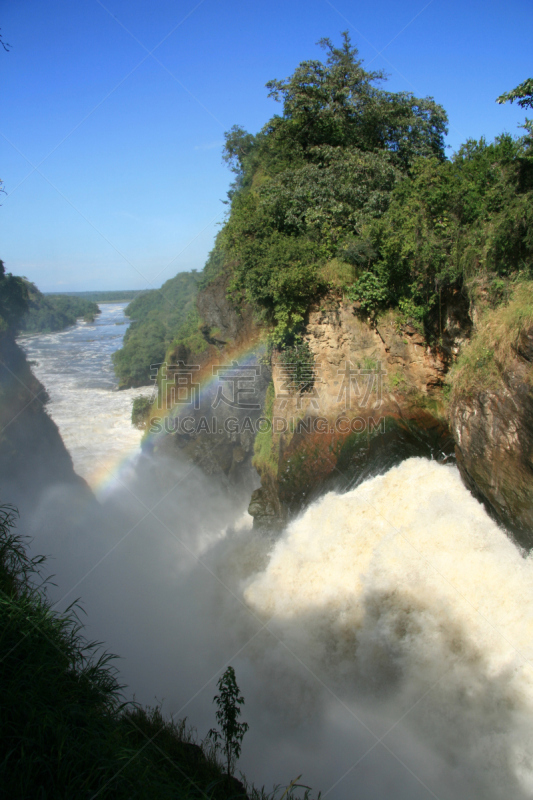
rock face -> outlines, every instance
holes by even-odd
[[[473,330],[467,298],[458,290],[443,299],[438,345],[430,346],[422,333],[390,312],[373,325],[357,306],[332,295],[321,299],[309,314],[304,335],[312,359],[312,379],[301,384],[301,372],[274,354],[270,372],[263,364],[257,386],[261,409],[251,414],[220,408],[216,410],[223,429],[164,437],[159,446],[167,454],[178,447],[210,474],[225,476],[231,485],[251,494],[249,509],[256,526],[270,532],[280,528],[324,491],[346,489],[412,456],[423,456],[445,461],[456,457],[464,481],[498,519],[511,529],[523,546],[533,547],[533,329],[521,331],[510,367],[508,363],[499,388],[479,392],[455,402],[447,411],[442,392],[447,372]],[[250,309],[236,310],[227,291],[227,279],[223,274],[199,294],[198,307],[204,323],[202,330],[209,347],[203,358],[204,373],[256,347],[255,357],[246,363],[260,365],[261,328],[255,324]],[[242,429],[242,421],[249,416],[254,425],[265,416],[272,424],[267,434]],[[193,414],[196,421],[212,412],[212,395],[204,392],[202,407]],[[228,414],[239,418],[238,431],[224,430]],[[262,484],[258,487],[253,465]]]
[[[171,418],[163,421],[167,432],[157,438],[155,450],[167,455],[183,453],[210,474],[226,479],[233,490],[249,491],[249,510],[256,526],[269,532],[280,528],[312,500],[328,489],[344,489],[413,455],[446,460],[453,455],[453,443],[441,403],[441,387],[449,365],[469,329],[470,322],[461,297],[450,296],[443,305],[443,329],[439,348],[430,348],[423,335],[413,325],[401,325],[392,312],[373,326],[355,305],[332,295],[324,298],[310,311],[304,337],[312,357],[312,382],[303,389],[292,365],[275,356],[269,368],[261,362],[262,333],[249,308],[236,309],[228,295],[227,276],[221,275],[198,295],[198,309],[204,323],[201,329],[209,348],[200,356],[201,369],[196,378],[202,383],[202,401],[197,409],[188,408],[188,431],[173,427]],[[218,405],[208,378],[216,366],[234,361],[257,367],[256,397],[261,407],[253,412]],[[256,425],[266,419],[271,426],[266,432]],[[232,419],[237,421],[232,431],[225,426]],[[201,427],[202,418],[209,421],[209,430]],[[251,427],[242,426],[249,419]]]
[[[255,464],[261,476],[262,488],[255,492],[249,509],[258,527],[269,529],[281,526],[321,493],[329,489],[344,489],[411,456],[423,456],[446,460],[453,454],[453,443],[440,401],[444,375],[469,326],[457,321],[459,314],[451,301],[447,316],[448,322],[440,349],[430,349],[423,335],[410,325],[400,326],[392,313],[373,327],[354,305],[329,296],[310,312],[304,336],[313,358],[313,382],[300,393],[295,385],[294,367],[274,358],[273,369],[274,398],[272,412],[272,434],[267,458],[256,457]]]
[[[216,344],[220,346],[227,344],[234,345],[253,337],[256,332],[250,307],[237,309],[228,296],[228,277],[225,273],[220,275],[211,283],[199,293],[197,300],[198,311],[205,324],[202,331],[209,344]]]
[[[228,296],[228,275],[222,274],[200,292],[197,301],[198,310],[203,322],[201,330],[208,347],[200,353],[192,353],[181,347],[167,355],[170,364],[181,362],[194,365],[196,372],[180,376],[181,389],[186,397],[195,397],[197,402],[181,405],[168,396],[160,418],[152,417],[152,433],[155,424],[160,431],[151,441],[152,452],[171,457],[183,455],[199,466],[206,474],[215,476],[233,492],[242,493],[248,498],[260,482],[252,465],[257,420],[263,413],[266,390],[271,379],[270,371],[258,362],[265,348],[260,343],[260,328],[255,324],[251,308],[238,309]],[[177,390],[173,384],[171,391]]]
[[[37,507],[41,494],[50,487],[62,485],[76,489],[84,499],[92,496],[87,484],[74,471],[71,458],[62,440],[56,425],[46,412],[47,395],[43,386],[34,376],[23,352],[7,333],[0,337],[0,486],[2,493],[0,500],[15,505],[23,514]]]
[[[506,367],[501,376],[501,386],[455,402],[450,409],[450,421],[456,443],[456,452],[459,467],[466,483],[484,501],[495,516],[514,532],[519,542],[528,548],[533,545],[533,325],[521,333],[511,365]]]
[[[315,358],[316,380],[317,390],[320,395],[321,412],[337,414],[345,408],[347,384],[344,371],[347,364],[359,371],[352,383],[359,381],[361,390],[364,382],[364,370],[374,370],[379,362],[383,371],[384,387],[387,394],[402,396],[407,392],[419,392],[424,395],[430,394],[435,387],[442,386],[449,360],[449,352],[442,350],[431,350],[423,336],[411,324],[398,328],[395,317],[391,314],[383,318],[378,325],[372,327],[365,318],[360,316],[353,304],[331,300],[310,314],[305,337]]]

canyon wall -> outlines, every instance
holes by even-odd
[[[319,301],[309,312],[303,336],[303,360],[288,363],[275,350],[267,359],[264,328],[249,308],[236,308],[227,292],[227,280],[221,276],[198,297],[198,307],[204,323],[203,331],[208,348],[201,357],[203,379],[221,364],[238,363],[256,367],[256,396],[261,408],[253,411],[219,405],[216,410],[217,430],[198,430],[198,420],[212,413],[215,388],[204,384],[201,407],[193,412],[192,432],[166,431],[175,435],[159,437],[157,448],[168,453],[178,447],[209,473],[222,474],[232,483],[252,492],[249,510],[257,527],[276,531],[327,489],[345,490],[411,456],[422,456],[449,463],[455,459],[465,482],[496,519],[513,531],[520,543],[530,547],[533,524],[533,399],[528,378],[533,354],[532,329],[523,333],[500,391],[482,391],[447,404],[447,375],[458,354],[469,341],[473,328],[467,296],[456,290],[444,300],[440,336],[431,345],[422,331],[390,310],[373,323],[356,304],[331,294]],[[234,430],[224,429],[229,418],[237,421]],[[252,464],[259,476],[261,485],[254,483]]]

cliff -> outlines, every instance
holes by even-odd
[[[24,354],[9,332],[0,335],[0,478],[3,501],[11,503],[22,511],[30,511],[37,507],[41,494],[49,487],[61,484],[77,487],[83,496],[91,494],[85,483],[74,471],[71,458],[64,445],[56,425],[46,412],[47,395],[44,388],[32,373]]]
[[[174,441],[211,471],[221,470],[230,479],[253,464],[262,481],[249,506],[258,526],[277,528],[326,488],[346,487],[413,454],[448,460],[456,449],[462,475],[502,520],[526,530],[530,519],[518,506],[528,508],[529,399],[520,352],[504,333],[505,351],[493,359],[494,341],[487,342],[475,363],[492,363],[500,378],[487,384],[483,366],[472,370],[480,379],[469,390],[457,390],[462,378],[452,367],[488,324],[484,309],[506,308],[512,288],[531,277],[533,258],[533,154],[531,137],[498,136],[493,142],[468,140],[448,159],[445,151],[446,111],[433,100],[386,92],[374,84],[377,74],[366,72],[346,32],[339,48],[326,38],[319,43],[326,53],[325,61],[302,62],[288,79],[271,81],[267,88],[283,108],[254,135],[235,125],[226,135],[223,156],[234,174],[228,214],[203,271],[190,326],[139,327],[137,353],[151,334],[179,362],[192,354],[199,359],[197,376],[204,390],[209,377],[225,381],[219,369],[240,359],[239,340],[245,351],[257,344],[257,359],[244,364],[261,370],[260,407],[251,416],[235,398],[229,403],[239,430],[225,430],[230,418],[215,397],[193,411],[192,431],[178,430]],[[511,455],[512,426],[520,431],[520,458]],[[200,428],[201,419],[216,409],[216,426]],[[160,398],[168,406],[167,378],[160,377]],[[484,285],[485,302],[478,302],[476,286]],[[489,465],[493,449],[501,454],[499,464]],[[149,302],[163,308],[156,293]]]
[[[166,376],[158,375],[158,399],[150,411],[150,430],[158,434],[145,442],[154,454],[173,456],[182,454],[198,465],[209,475],[216,475],[227,482],[233,492],[242,491],[248,497],[258,483],[257,475],[252,468],[256,423],[263,413],[266,393],[270,380],[270,370],[259,362],[264,351],[263,333],[250,308],[238,308],[228,295],[228,276],[223,274],[210,283],[197,297],[202,345],[199,349],[184,341],[173,345],[165,353]],[[239,386],[242,381],[251,392],[244,391],[245,404],[254,407],[239,409]]]
[[[306,364],[299,363],[297,354],[289,352],[289,362],[275,349],[267,359],[266,330],[254,317],[250,308],[238,309],[227,292],[227,277],[221,276],[198,295],[198,309],[204,321],[202,330],[209,347],[196,355],[180,345],[166,354],[168,364],[197,364],[197,372],[187,378],[189,392],[195,384],[201,387],[199,405],[173,403],[179,371],[163,387],[160,380],[159,404],[165,409],[152,408],[152,430],[159,430],[153,450],[167,455],[182,451],[209,474],[224,475],[232,486],[252,493],[249,510],[259,528],[277,529],[321,492],[331,488],[343,488],[385,470],[409,456],[422,455],[445,461],[453,454],[453,443],[442,406],[442,389],[447,368],[470,326],[462,295],[450,294],[444,315],[446,322],[441,347],[432,349],[414,326],[402,323],[392,311],[373,325],[355,304],[331,293],[313,306],[309,314],[303,339]],[[247,383],[240,403],[217,402],[219,391],[235,399],[219,371],[234,364],[242,381],[246,370],[254,370],[253,384]],[[257,489],[252,466],[256,469],[262,485]],[[220,380],[209,380],[215,373]],[[164,415],[174,405],[171,415]]]
[[[451,376],[452,395],[450,404],[449,417],[456,444],[457,461],[465,482],[485,503],[494,516],[514,532],[519,542],[529,548],[533,545],[533,284],[526,283],[515,291],[508,305],[499,310],[487,313],[480,319],[472,342],[466,347]]]
[[[249,307],[239,309],[228,294],[228,277],[220,276],[197,296],[207,349],[200,355],[201,402],[198,408],[178,409],[177,419],[186,412],[193,421],[185,432],[178,422],[169,423],[157,441],[156,450],[169,454],[179,449],[210,474],[223,474],[231,486],[251,494],[249,510],[257,527],[276,531],[323,491],[349,488],[411,456],[423,456],[445,462],[456,459],[464,481],[497,519],[514,532],[521,545],[530,546],[533,523],[533,404],[531,375],[533,346],[533,319],[527,324],[531,284],[525,284],[516,297],[495,310],[472,307],[466,293],[451,290],[443,299],[441,336],[431,344],[421,330],[392,310],[371,321],[358,304],[332,292],[313,304],[309,312],[299,346],[280,352],[275,347],[265,359],[267,328],[255,319]],[[259,407],[252,410],[215,402],[221,384],[204,379],[232,363],[255,368],[254,399]],[[501,344],[488,373],[474,363],[475,383],[466,385],[464,362],[481,348],[486,355],[486,339],[498,334]],[[169,359],[195,359],[193,352],[169,352]],[[254,481],[252,465],[259,476],[261,486]]]
[[[409,456],[421,455],[445,461],[453,454],[453,441],[444,416],[442,401],[443,378],[454,349],[458,348],[465,328],[457,323],[464,313],[460,304],[450,303],[447,315],[447,347],[436,350],[429,347],[423,336],[411,325],[401,325],[392,311],[375,326],[353,304],[331,295],[311,309],[304,335],[310,357],[306,386],[298,386],[294,379],[294,363],[283,362],[278,353],[273,356],[270,402],[265,414],[272,422],[271,429],[256,437],[254,464],[261,477],[262,487],[254,492],[249,509],[259,527],[277,528],[320,494],[330,488],[343,489],[356,484],[372,474],[385,471]]]

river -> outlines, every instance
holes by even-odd
[[[138,450],[143,433],[131,424],[131,409],[134,396],[151,393],[149,387],[118,391],[111,358],[113,352],[120,348],[130,320],[124,314],[127,303],[100,304],[101,312],[91,324],[79,320],[76,325],[59,332],[29,336],[18,341],[32,364],[32,371],[45,387],[50,398],[47,409],[58,428],[73,461],[75,471],[88,482],[92,489],[99,492],[110,482],[119,464]]]

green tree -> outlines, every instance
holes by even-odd
[[[220,694],[215,696],[213,700],[218,706],[216,717],[221,729],[211,729],[208,734],[209,738],[213,740],[216,749],[221,749],[224,755],[228,779],[233,774],[235,762],[240,756],[242,739],[249,727],[247,723],[238,721],[241,711],[241,707],[244,703],[244,699],[240,694],[233,667],[229,666],[217,683]]]
[[[199,321],[196,305],[196,298],[200,277],[195,271],[180,273],[168,281],[158,290],[146,291],[136,297],[127,307],[125,313],[132,321],[124,337],[123,346],[113,354],[113,362],[116,374],[122,387],[149,385],[151,381],[151,366],[163,362],[170,346],[182,342],[195,351],[207,345],[198,329]],[[217,265],[213,264],[212,272],[216,272]]]
[[[398,162],[407,167],[418,155],[433,155],[444,159],[444,141],[447,119],[444,109],[431,98],[419,99],[408,93],[388,93],[376,86],[387,77],[380,71],[369,72],[364,69],[356,47],[352,47],[349,35],[346,30],[342,35],[342,47],[335,47],[329,38],[323,38],[318,43],[327,53],[326,65],[319,61],[303,61],[287,80],[271,80],[267,85],[271,97],[283,103],[283,119],[275,118],[270,124],[271,131],[298,143],[303,152],[319,145],[327,144],[336,147],[355,147],[367,151],[384,149],[394,153]]]
[[[25,281],[21,278],[5,272],[4,262],[0,260],[0,333],[8,332],[17,333],[21,319],[28,307],[28,291]]]
[[[514,89],[501,95],[497,98],[497,102],[501,104],[508,102],[512,103],[516,100],[521,108],[533,108],[533,78],[529,78]],[[528,132],[529,134],[533,136],[533,120],[526,119],[523,126]]]
[[[231,274],[230,289],[232,296],[255,307],[274,328],[273,340],[283,348],[300,332],[311,304],[329,288],[330,262],[339,258],[346,263],[344,273],[358,278],[364,267],[369,268],[376,247],[366,228],[386,213],[395,186],[416,170],[417,161],[431,159],[438,164],[445,163],[443,138],[447,120],[444,109],[430,98],[420,99],[406,93],[388,93],[379,86],[384,73],[365,70],[346,31],[338,48],[327,38],[317,44],[326,52],[326,61],[312,60],[301,62],[290,77],[267,83],[271,97],[283,104],[283,114],[274,116],[255,137],[236,125],[227,133],[224,158],[237,176],[230,192],[231,213],[216,245],[225,255],[218,260]],[[387,302],[389,293],[382,280],[366,279],[365,287],[374,286],[373,304]]]
[[[502,104],[508,101],[512,103],[516,100],[522,108],[533,108],[533,78],[529,78],[514,89],[501,95],[497,99],[498,103]]]

